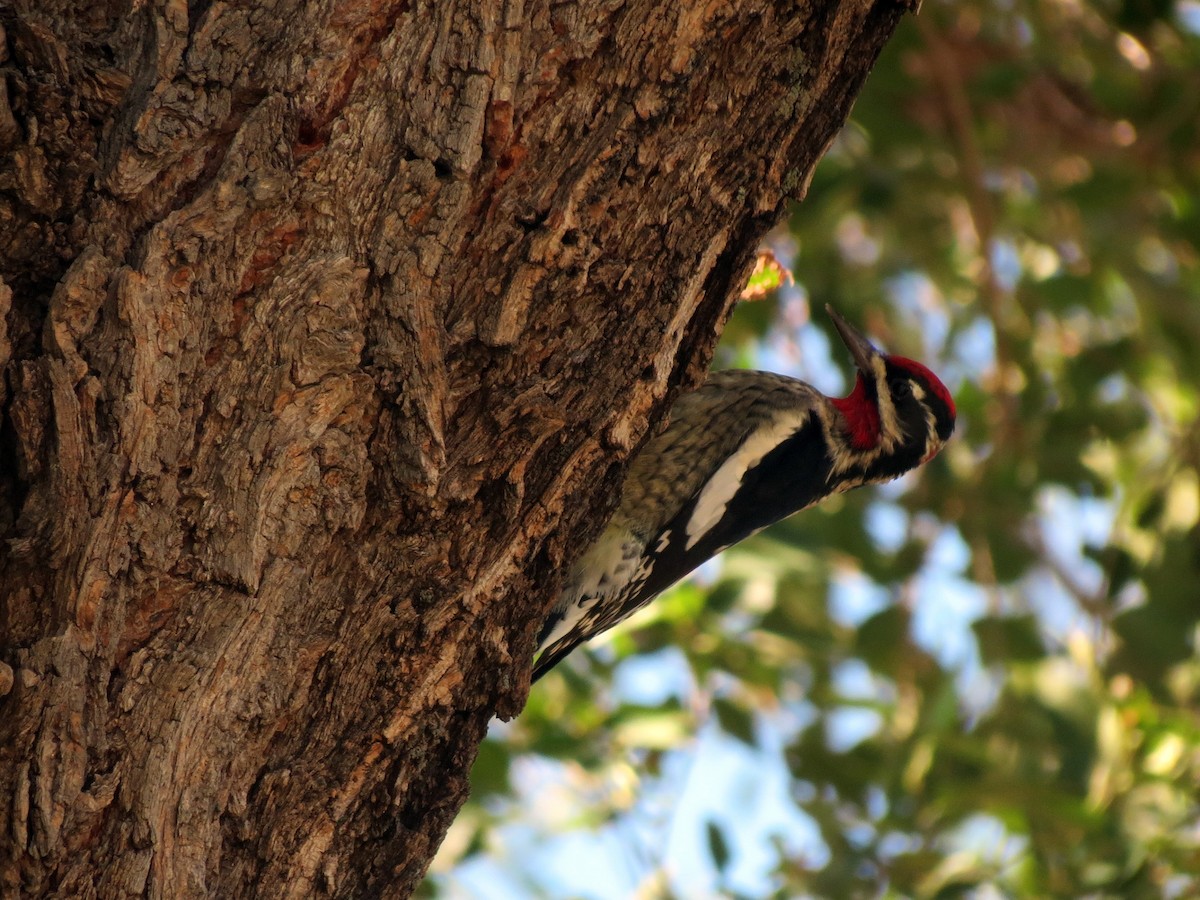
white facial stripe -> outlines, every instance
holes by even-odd
[[[735,496],[745,474],[760,462],[772,450],[801,428],[808,419],[808,411],[784,411],[776,415],[770,426],[752,433],[732,455],[728,457],[701,491],[686,529],[687,542],[686,549],[690,549],[722,519],[729,503]]]
[[[826,483],[831,483],[844,472],[858,462],[861,454],[853,449],[852,443],[845,440],[829,440],[828,445],[833,454]],[[820,420],[823,431],[827,434],[834,434],[844,427],[840,416],[829,403],[819,403],[814,408]]]
[[[899,443],[902,436],[899,420],[887,386],[887,376],[885,360],[880,356],[876,356],[871,359],[876,381],[881,428],[880,433],[880,442],[881,448],[886,455]]]
[[[933,412],[928,406],[923,404],[927,426],[927,436],[926,447],[932,447],[936,446],[938,441],[936,429],[936,419]],[[914,379],[908,379],[911,392],[914,398],[923,403],[926,397],[926,393],[923,387]]]
[[[926,407],[925,417],[927,425],[927,440],[926,442],[927,454],[930,449],[940,447],[941,441],[937,431],[937,419],[932,409]],[[926,459],[930,458],[927,455]]]

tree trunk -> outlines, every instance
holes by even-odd
[[[227,2],[0,0],[0,403],[0,895],[77,897],[406,896],[415,886],[467,792],[467,773],[491,716],[515,716],[525,700],[534,636],[565,567],[603,524],[624,465],[678,388],[699,378],[757,246],[841,125],[870,65],[904,9],[898,0],[534,2]]]

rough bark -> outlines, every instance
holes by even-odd
[[[0,404],[0,895],[79,897],[406,896],[417,882],[466,793],[466,775],[490,717],[516,715],[525,698],[533,636],[566,564],[601,524],[626,460],[677,389],[700,375],[755,249],[837,131],[874,58],[904,10],[897,0],[626,2],[276,0],[259,3],[0,0]]]

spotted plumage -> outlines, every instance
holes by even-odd
[[[911,360],[884,355],[830,310],[839,333],[854,357],[859,373],[850,396],[832,400],[802,381],[767,372],[727,371],[712,373],[705,384],[675,403],[668,428],[648,443],[630,465],[619,506],[604,533],[571,570],[559,599],[541,634],[535,681],[580,643],[620,622],[709,558],[762,529],[837,492],[898,476],[933,457],[953,431],[955,409],[948,390],[927,368]]]

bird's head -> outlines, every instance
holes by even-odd
[[[937,454],[953,432],[956,412],[953,400],[946,386],[924,365],[901,356],[889,356],[879,350],[828,306],[827,310],[842,340],[850,351],[858,369],[856,382],[849,396],[831,401],[845,421],[845,433],[853,450],[865,453],[876,452],[878,463],[887,471],[871,472],[876,476],[893,477],[927,461]]]

